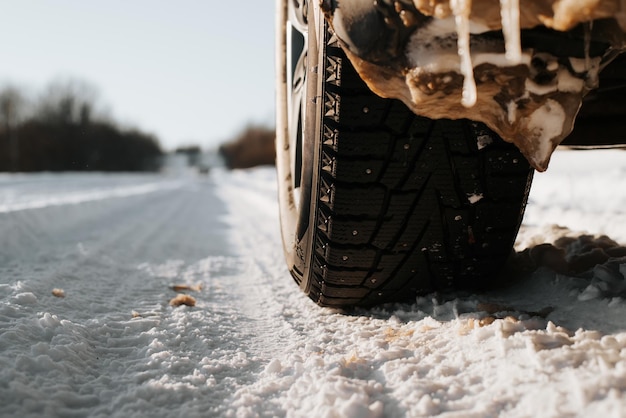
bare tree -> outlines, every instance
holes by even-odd
[[[259,165],[271,165],[275,164],[275,129],[260,125],[249,125],[232,140],[219,146],[219,152],[225,160],[226,166],[231,169],[246,168],[253,167]]]
[[[108,109],[97,105],[97,89],[87,83],[70,79],[53,81],[36,102],[28,100],[22,89],[0,86],[0,171],[62,171],[75,170],[124,171],[159,170],[158,160],[163,153],[156,137],[136,129],[122,129],[109,115]]]
[[[49,84],[45,92],[39,100],[36,112],[37,118],[43,121],[51,123],[70,124],[85,124],[91,121],[95,112],[99,94],[97,88],[86,82],[74,79],[57,79]]]
[[[11,171],[19,171],[19,165],[20,153],[17,127],[24,116],[23,113],[25,106],[25,101],[23,96],[17,88],[12,86],[6,86],[0,93],[0,116],[2,124],[8,143],[9,156]]]

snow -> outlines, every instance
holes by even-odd
[[[507,285],[484,293],[431,294],[412,303],[345,312],[317,307],[300,292],[284,267],[278,228],[275,173],[269,168],[232,172],[214,170],[210,176],[54,175],[0,175],[0,205],[8,209],[0,213],[0,416],[78,416],[361,417],[624,416],[626,408],[626,347],[624,275],[626,263],[617,258],[574,276],[557,273],[544,265],[536,269],[523,262],[524,247],[536,252],[544,245],[571,236],[567,258],[583,253],[594,235],[606,234],[622,244],[626,243],[626,151],[557,151],[547,173],[537,174],[517,246],[522,264],[509,265],[500,280]],[[169,306],[176,285],[189,285],[185,292],[196,300],[195,306]],[[53,289],[63,290],[65,297],[53,296]]]
[[[559,102],[548,98],[542,106],[537,109],[528,117],[527,128],[530,134],[528,140],[537,145],[537,150],[532,157],[538,161],[548,161],[553,151],[553,140],[557,139],[562,133],[567,116],[565,111]]]

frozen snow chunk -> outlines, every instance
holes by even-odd
[[[311,343],[306,343],[304,349],[306,352],[315,353],[319,353],[323,351],[319,346]]]
[[[282,370],[282,365],[279,359],[274,359],[264,368],[264,373],[275,374],[279,374]]]
[[[306,359],[305,364],[304,364],[306,368],[311,368],[309,369],[316,368],[321,368],[325,366],[325,364],[324,359],[319,356],[311,356]]]
[[[382,416],[382,410],[380,402],[375,402],[369,405],[369,397],[363,394],[353,393],[348,400],[347,403],[340,408],[340,415],[345,417],[376,418]]]
[[[376,354],[374,357],[377,361],[381,360],[385,362],[395,360],[406,358],[410,358],[414,356],[414,352],[411,350],[403,348],[390,348],[390,349]]]
[[[493,143],[493,140],[491,136],[484,134],[483,135],[479,135],[477,138],[477,146],[480,151]]]
[[[610,308],[613,308],[622,307],[624,303],[624,299],[621,297],[613,297],[608,304],[609,309]]]
[[[589,285],[578,297],[579,302],[580,301],[585,301],[598,298],[601,296],[601,292],[597,287],[593,285]]]
[[[47,328],[55,328],[61,325],[61,322],[57,316],[46,312],[43,315],[39,320],[39,323],[42,327]]]
[[[478,202],[483,199],[483,194],[469,194],[467,197],[470,204],[474,204]]]
[[[541,333],[537,333],[532,337],[532,341],[535,351],[549,350],[571,345],[573,344],[573,341],[566,335],[562,333],[547,334]]]
[[[514,334],[525,331],[526,329],[524,323],[520,321],[516,318],[509,316],[501,320],[498,320],[499,328],[498,332],[499,336],[503,338],[507,338]]]
[[[606,336],[602,336],[600,341],[603,347],[605,348],[617,350],[622,350],[623,346],[614,336],[608,335],[604,335]]]
[[[37,303],[38,299],[32,292],[24,292],[22,293],[16,294],[14,297],[14,302],[21,305],[28,305]]]
[[[485,341],[495,336],[495,329],[494,327],[486,326],[482,326],[474,329],[473,334],[474,338],[479,342]]]
[[[439,413],[440,408],[439,407],[439,401],[436,399],[432,399],[430,395],[424,394],[416,406],[417,411],[420,415],[425,416],[433,416]]]
[[[206,384],[207,378],[200,370],[196,369],[194,369],[193,373],[184,377],[183,376],[183,381],[189,382],[191,384],[195,386],[198,386]]]
[[[615,284],[620,284],[624,282],[624,277],[620,270],[622,269],[616,266],[612,266],[607,264],[603,265],[596,265],[593,270],[594,277],[605,282]]]

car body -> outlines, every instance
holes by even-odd
[[[352,63],[371,89],[382,96],[400,99],[414,112],[432,118],[466,118],[483,122],[505,139],[517,145],[536,170],[543,171],[547,168],[551,153],[572,132],[580,107],[588,95],[583,113],[594,126],[595,134],[586,136],[589,143],[626,142],[614,123],[605,123],[610,119],[624,123],[615,111],[625,114],[623,100],[613,92],[626,84],[626,63],[621,55],[626,49],[626,2],[615,0],[589,1],[521,0],[463,0],[441,1],[406,0],[380,0],[372,2],[356,0],[329,1],[322,2],[322,8]],[[583,143],[581,133],[576,133],[576,142]]]
[[[497,283],[512,252],[530,190],[534,171],[546,171],[554,148],[563,142],[585,147],[626,144],[626,61],[625,56],[626,0],[277,0],[277,99],[276,148],[280,217],[284,254],[289,271],[303,292],[319,305],[336,307],[367,306],[409,300],[432,291],[485,288]]]

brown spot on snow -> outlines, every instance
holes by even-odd
[[[179,306],[183,305],[190,306],[195,306],[196,302],[195,298],[191,296],[184,294],[180,294],[170,300],[169,304],[176,307]]]
[[[59,298],[63,298],[65,297],[65,293],[63,289],[58,288],[54,288],[51,293],[52,293],[52,295]]]

